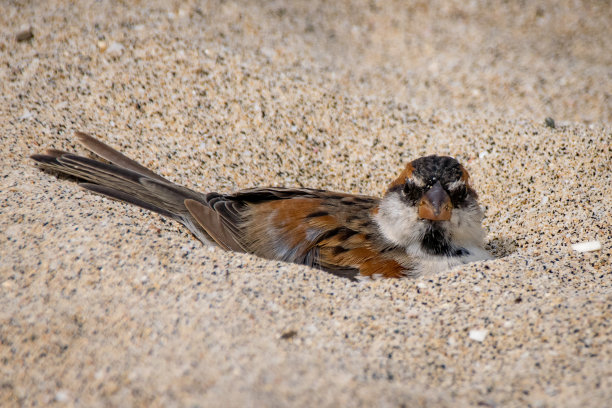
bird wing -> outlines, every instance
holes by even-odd
[[[338,275],[354,278],[358,275],[372,276],[377,274],[387,277],[399,277],[404,275],[407,268],[412,266],[406,263],[401,264],[394,259],[389,251],[395,249],[385,245],[372,218],[377,209],[378,199],[372,197],[305,189],[286,189],[269,188],[244,191],[245,197],[254,201],[247,202],[244,211],[242,228],[244,232],[243,244],[247,251],[269,259],[278,259],[319,268]],[[242,198],[243,191],[232,196]]]

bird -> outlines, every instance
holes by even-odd
[[[408,163],[388,186],[382,198],[308,188],[256,187],[225,194],[215,192],[201,193],[171,182],[92,136],[82,132],[74,132],[78,141],[98,158],[86,157],[52,148],[30,156],[43,171],[72,176],[86,190],[141,207],[180,222],[197,238],[206,244],[216,245],[227,251],[253,254],[263,258],[305,265],[353,280],[429,276],[466,263],[493,259],[484,247],[485,230],[482,225],[483,213],[467,170],[454,157],[431,155],[418,158]]]

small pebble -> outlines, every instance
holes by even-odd
[[[19,42],[27,41],[33,38],[34,37],[32,28],[33,27],[29,26],[25,28],[24,28],[16,34],[16,41]]]
[[[591,241],[578,243],[572,245],[572,249],[578,252],[588,252],[601,250],[602,246],[600,242],[596,240],[593,240],[595,241]]]
[[[123,53],[125,49],[125,47],[120,43],[116,42],[112,42],[108,47],[106,50],[106,54],[112,57],[120,57]]]
[[[297,331],[295,330],[290,330],[283,333],[282,334],[280,338],[283,339],[290,339],[296,336],[297,335]]]
[[[69,397],[68,393],[64,390],[59,390],[55,395],[55,400],[58,402],[63,403],[68,402],[69,398]]]
[[[553,130],[556,126],[554,119],[550,117],[546,117],[545,120],[545,125],[550,128],[553,128]]]
[[[33,113],[30,111],[26,109],[23,113],[19,118],[19,120],[27,120],[32,118],[33,117]]]
[[[474,329],[469,331],[469,338],[476,341],[481,342],[483,342],[486,337],[488,333],[488,330],[484,329]]]

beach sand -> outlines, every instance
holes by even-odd
[[[0,21],[0,405],[5,406],[357,406],[457,406],[605,407],[612,401],[612,221],[612,11],[607,1],[514,3],[445,1],[371,1],[353,2],[68,2],[3,2]],[[379,196],[408,160],[432,153],[455,156],[468,168],[486,214],[487,246],[497,259],[468,265],[428,278],[353,283],[317,270],[204,246],[178,224],[154,214],[83,191],[74,182],[38,171],[28,156],[49,147],[84,152],[72,135],[77,130],[91,133],[167,178],[199,191],[227,192],[254,186],[306,186]],[[571,244],[597,240],[601,250],[577,252]]]

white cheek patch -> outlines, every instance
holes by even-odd
[[[482,226],[483,213],[479,206],[475,204],[475,205],[462,208],[457,208],[453,209],[451,218],[449,222],[449,232],[452,238],[453,244],[466,248],[468,247],[481,246],[485,236],[485,232]]]
[[[375,219],[383,235],[393,243],[402,246],[406,246],[412,243],[419,243],[423,233],[419,227],[419,220],[417,208],[407,205],[401,198],[399,193],[395,192],[389,194],[381,201],[378,213],[376,214]]]

